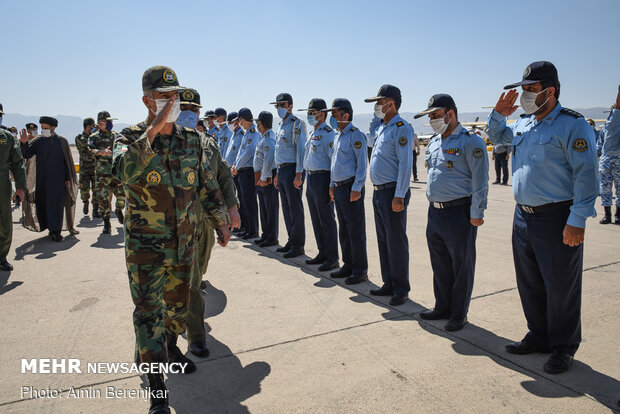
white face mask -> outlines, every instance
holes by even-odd
[[[435,133],[439,134],[443,134],[446,130],[448,126],[448,122],[447,124],[445,116],[444,118],[435,119],[431,119],[430,122],[431,127]]]
[[[45,137],[51,137],[52,134],[51,129],[42,129],[41,131],[41,135]]]
[[[523,92],[520,98],[520,104],[523,110],[527,114],[532,114],[538,111],[542,107],[546,104],[549,98],[540,105],[536,105],[536,100],[538,95],[546,91],[549,88],[547,88],[542,91],[538,93],[526,91]]]
[[[230,123],[227,124],[228,129],[232,132],[234,132],[235,128],[235,126]]]
[[[180,105],[180,101],[177,99],[172,106],[167,118],[166,123],[175,123],[178,118],[181,112]],[[169,99],[155,99],[156,107],[156,115],[159,114]]]
[[[377,102],[374,107],[374,112],[377,117],[384,120],[385,114],[382,110],[384,105],[379,105]]]
[[[246,129],[244,128],[242,123],[240,121],[239,126],[240,128],[243,132],[244,134],[246,131]]]

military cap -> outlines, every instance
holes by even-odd
[[[214,110],[207,110],[204,115],[204,118],[215,117],[215,113]]]
[[[243,119],[247,121],[253,121],[253,116],[251,110],[247,108],[241,108],[238,112],[238,118]]]
[[[3,106],[0,102],[0,115],[3,115],[3,113],[4,115]]]
[[[445,108],[456,109],[456,105],[453,99],[450,95],[446,94],[435,94],[429,100],[427,109],[418,113],[414,116],[414,120],[434,112],[440,109]]]
[[[227,114],[226,109],[219,107],[214,110],[215,116],[223,116],[226,120]]]
[[[308,111],[312,110],[321,111],[327,108],[326,102],[322,99],[318,98],[313,98],[309,103],[308,108],[300,109],[298,110],[301,111]]]
[[[39,123],[42,124],[47,124],[51,126],[56,127],[58,126],[58,120],[55,118],[47,116],[41,116],[39,120]]]
[[[202,108],[201,104],[200,97],[199,93],[194,89],[190,88],[185,88],[179,92],[180,96],[180,104],[184,104],[193,105]]]
[[[206,127],[205,126],[203,120],[198,120],[197,125],[198,126]]]
[[[377,96],[363,100],[368,103],[368,102],[372,102],[377,101],[384,98],[399,99],[401,98],[401,93],[400,89],[395,86],[388,84],[384,84],[386,85],[381,86],[377,94]]]
[[[161,92],[178,91],[186,88],[180,86],[175,72],[167,66],[158,65],[150,68],[145,71],[142,78],[142,87],[143,91],[152,91]]]
[[[348,100],[344,98],[335,98],[333,102],[331,108],[327,108],[320,111],[323,112],[329,112],[335,109],[342,110],[348,110],[352,111],[352,106],[349,100]]]
[[[34,123],[29,123],[25,124],[26,129],[38,129],[38,126]]]
[[[275,102],[271,102],[270,104],[278,104],[287,102],[291,105],[293,104],[293,100],[291,95],[288,93],[281,93],[277,95],[276,100]]]
[[[107,111],[102,111],[98,113],[97,118],[97,122],[101,120],[117,120],[117,118],[112,118],[109,112]]]
[[[545,61],[536,61],[527,66],[523,73],[522,81],[505,86],[504,89],[511,89],[517,86],[521,86],[528,85],[545,81],[549,81],[553,83],[558,83],[559,81],[557,70],[555,66],[551,62]]]
[[[273,122],[273,116],[270,112],[266,111],[261,111],[257,119],[253,120],[255,121],[259,121],[263,123],[264,126],[266,124],[271,125]]]
[[[238,117],[238,113],[236,112],[232,112],[228,114],[227,121],[230,122],[234,122]]]

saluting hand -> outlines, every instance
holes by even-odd
[[[514,88],[506,93],[502,93],[495,107],[495,111],[501,114],[506,117],[512,115],[516,110],[519,106],[515,106],[516,99],[518,98],[519,94]]]
[[[178,94],[174,94],[166,103],[160,112],[156,116],[147,129],[147,135],[150,143],[152,144],[156,135],[161,132],[167,122],[167,119],[170,112],[175,101],[179,98]]]
[[[584,242],[584,238],[585,230],[584,228],[575,227],[567,224],[564,229],[563,234],[563,242],[567,245],[573,247],[579,246],[580,244]]]

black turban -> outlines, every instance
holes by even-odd
[[[41,116],[39,120],[39,123],[42,124],[47,124],[51,126],[56,127],[58,126],[58,120],[52,117],[46,116]]]

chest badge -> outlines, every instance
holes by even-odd
[[[161,183],[161,174],[154,170],[147,173],[146,180],[148,184],[156,185]]]
[[[447,161],[446,166],[448,169],[452,169],[453,168],[453,164],[452,161]]]
[[[195,173],[194,171],[190,171],[187,176],[187,180],[190,184],[194,184],[195,180]]]

